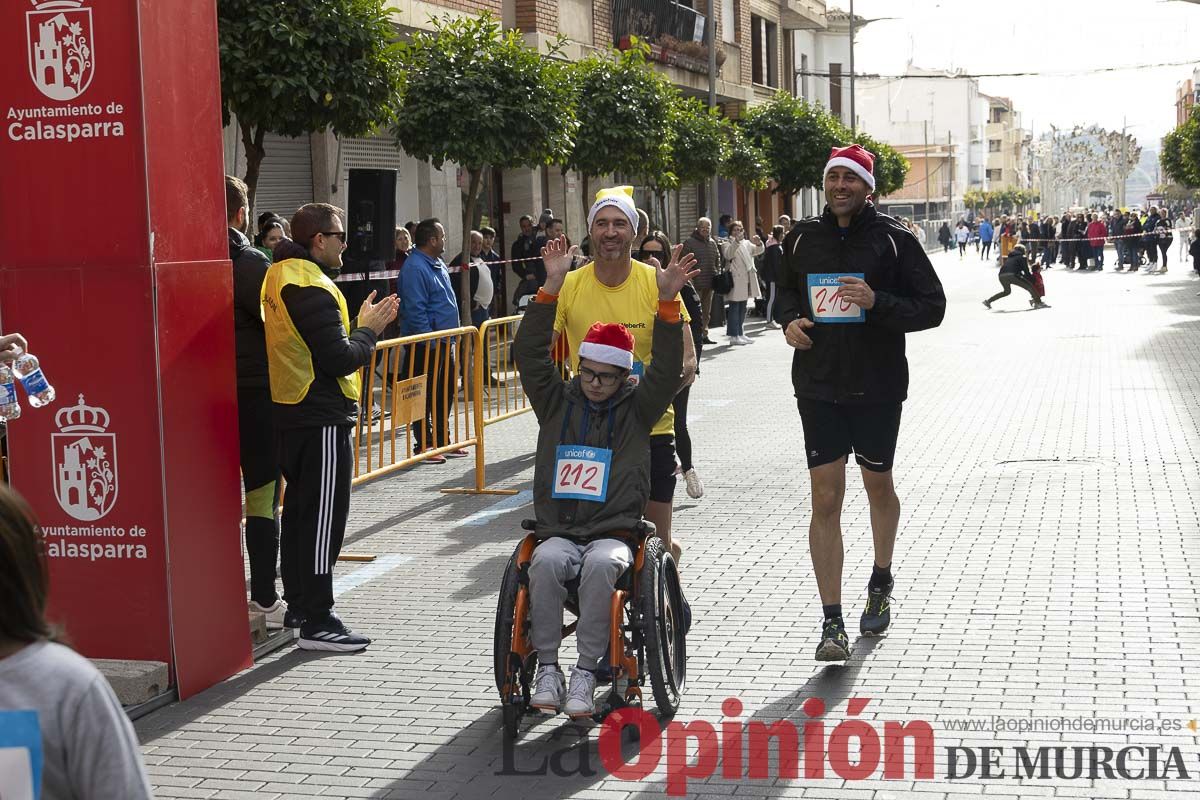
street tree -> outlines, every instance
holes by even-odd
[[[469,233],[485,168],[530,168],[560,162],[569,151],[575,127],[571,89],[562,63],[556,59],[563,43],[561,39],[551,43],[545,55],[527,46],[518,30],[503,30],[495,18],[487,14],[480,17],[434,20],[434,30],[415,33],[410,41],[400,45],[399,59],[404,72],[402,98],[395,110],[393,130],[398,145],[415,158],[429,161],[440,170],[447,160],[460,166],[468,176],[462,223],[462,264],[469,264]],[[470,318],[469,269],[460,274],[461,320],[468,325]]]
[[[664,192],[690,184],[700,184],[717,176],[728,154],[727,128],[731,124],[719,112],[694,98],[685,98],[675,92],[668,121],[670,129],[669,157],[666,164],[652,165],[654,173],[643,176],[654,191],[656,211],[665,225],[666,216]]]
[[[762,151],[770,176],[777,182],[774,191],[789,197],[802,189],[822,186],[824,168],[832,148],[841,144],[845,129],[839,121],[821,107],[781,91],[765,103],[749,110],[745,118],[744,131],[751,142]]]
[[[359,137],[390,121],[398,92],[399,76],[392,24],[381,0],[296,0],[286,3],[265,3],[248,0],[218,0],[219,48],[223,114],[227,125],[234,115],[246,154],[245,177],[253,210],[262,162],[267,155],[263,142],[268,131],[293,138],[329,128],[338,136]]]
[[[853,141],[875,155],[873,175],[876,181],[875,197],[884,197],[897,191],[903,187],[910,167],[908,160],[891,146],[863,132],[859,132],[852,138],[847,130],[846,141]]]
[[[750,138],[744,123],[735,123],[726,125],[725,132],[727,143],[727,155],[720,169],[720,176],[737,182],[744,191],[744,206],[748,211],[748,216],[752,216],[751,209],[752,192],[764,189],[769,185],[771,172],[765,152]],[[754,220],[750,218],[747,229],[752,231]]]
[[[570,68],[573,103],[578,122],[573,146],[563,164],[564,168],[578,171],[583,179],[583,204],[585,212],[591,203],[590,180],[613,172],[670,182],[665,173],[670,172],[672,127],[668,122],[678,93],[667,79],[647,63],[646,48],[635,40],[629,50],[594,54],[573,64]]]
[[[1200,187],[1200,111],[1193,111],[1188,120],[1168,133],[1163,139],[1160,154],[1160,163],[1167,177],[1184,187]]]

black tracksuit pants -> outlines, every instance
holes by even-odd
[[[280,465],[287,483],[281,527],[281,562],[286,598],[290,609],[300,612],[308,622],[321,622],[327,619],[333,606],[332,572],[343,542],[348,512],[353,466],[352,425],[331,425],[322,427],[291,429],[280,431]]]

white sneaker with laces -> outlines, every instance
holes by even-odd
[[[263,613],[266,617],[266,627],[270,630],[278,630],[282,629],[285,615],[287,611],[287,606],[278,597],[274,604],[268,607],[264,607],[252,600],[249,601],[248,606],[250,613]]]
[[[557,714],[562,706],[565,694],[565,678],[559,668],[555,665],[543,665],[538,668],[534,683],[534,692],[530,698],[530,707],[553,714]]]
[[[742,344],[740,337],[732,336],[728,336],[728,342],[729,346],[734,346]]]
[[[704,493],[704,487],[694,468],[684,471],[684,479],[688,496],[693,499],[698,499],[702,497]]]
[[[747,345],[754,343],[749,337],[743,335],[737,338],[740,344]]]
[[[596,675],[592,672],[575,667],[571,671],[571,677],[564,708],[565,713],[572,719],[588,717],[594,713],[594,695],[596,684]]]

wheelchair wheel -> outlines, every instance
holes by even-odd
[[[521,589],[518,567],[518,555],[522,547],[519,543],[505,570],[498,599],[494,637],[494,674],[496,686],[505,707],[505,726],[508,730],[510,713],[515,713],[514,720],[519,718],[529,700],[529,691],[537,659],[531,654],[527,658],[513,650],[513,636],[518,594]]]
[[[665,716],[673,715],[678,708],[686,677],[686,642],[683,624],[683,596],[677,568],[662,539],[651,535],[644,544],[643,562],[638,577],[638,602],[646,667],[658,710]]]

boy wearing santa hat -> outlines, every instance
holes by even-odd
[[[680,259],[678,246],[669,267],[657,270],[658,301],[653,326],[653,356],[639,382],[629,380],[635,363],[633,335],[620,323],[594,323],[577,347],[578,369],[570,382],[564,382],[549,353],[559,298],[543,287],[528,308],[515,338],[514,352],[521,380],[540,425],[535,464],[534,497],[539,539],[530,567],[531,641],[540,661],[530,706],[553,713],[563,710],[573,719],[592,715],[597,671],[608,653],[611,599],[617,579],[633,562],[633,553],[623,536],[641,521],[650,489],[650,441],[652,429],[666,411],[678,389],[683,362],[683,327],[678,292],[698,271],[691,268],[695,258]],[[558,658],[567,581],[579,576],[579,617],[576,632],[578,658],[567,689]],[[568,249],[565,237],[550,241],[543,250],[550,288],[561,284],[557,272]]]

